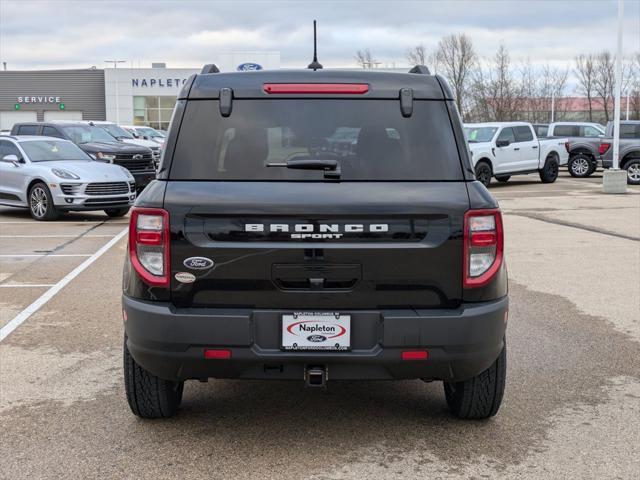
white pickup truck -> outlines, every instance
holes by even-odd
[[[464,125],[465,136],[467,140],[472,157],[472,161],[476,174],[476,178],[486,186],[490,184],[492,177],[501,182],[507,182],[512,175],[539,173],[540,178],[543,183],[552,183],[557,179],[559,166],[568,164],[568,139],[558,138],[539,140],[531,124],[523,122],[496,122],[494,123],[477,123]]]

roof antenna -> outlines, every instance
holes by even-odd
[[[314,35],[313,33],[314,41],[314,50],[313,61],[309,64],[307,68],[315,70],[323,68],[322,64],[319,63],[317,59],[317,48],[316,27],[316,20],[313,21],[313,25]]]

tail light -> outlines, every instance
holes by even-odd
[[[129,232],[129,252],[132,265],[139,276],[149,285],[156,286],[168,287],[170,270],[169,261],[169,213],[163,209],[149,208],[134,208],[131,214]]]
[[[599,146],[599,153],[600,155],[604,155],[609,149],[611,146],[611,144],[606,142],[602,142]]]
[[[565,148],[568,154],[569,152],[570,154],[570,141],[569,143],[568,141],[564,143]]]
[[[464,264],[463,283],[465,288],[472,288],[484,286],[492,280],[500,268],[503,260],[503,230],[501,213],[499,209],[489,209],[487,210],[471,210],[466,212],[464,218]]]

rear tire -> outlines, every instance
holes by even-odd
[[[558,161],[552,156],[547,158],[543,167],[539,172],[540,180],[541,178],[542,183],[551,183],[555,182],[558,177],[559,170],[559,166]]]
[[[491,167],[486,161],[481,161],[476,164],[475,171],[476,179],[482,183],[487,188],[490,184],[493,173]]]
[[[129,211],[129,207],[125,207],[127,208],[119,208],[105,209],[104,211],[109,217],[116,218],[125,216]]]
[[[484,419],[494,416],[498,411],[501,405],[505,388],[506,374],[506,339],[504,346],[498,357],[490,367],[478,375],[468,380],[460,382],[444,382],[445,397],[449,408],[456,417],[463,419]]]
[[[32,218],[39,221],[51,221],[57,219],[59,215],[59,213],[55,207],[51,193],[46,184],[42,182],[38,182],[32,186],[28,193],[29,209]]]
[[[585,178],[590,176],[595,170],[593,159],[589,156],[585,154],[578,154],[573,156],[569,159],[567,167],[570,175],[576,178]]]
[[[627,183],[631,185],[640,185],[640,158],[633,158],[625,163],[623,168],[627,171]]]
[[[512,176],[508,175],[506,176],[495,176],[496,180],[502,183],[507,183],[511,177]]]
[[[184,382],[174,382],[161,379],[147,371],[137,364],[128,350],[125,336],[124,343],[124,366],[125,388],[127,400],[132,412],[139,417],[147,419],[168,418],[175,415],[182,400]]]

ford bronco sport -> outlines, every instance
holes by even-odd
[[[333,380],[416,379],[444,381],[445,398],[454,415],[463,418],[486,418],[496,414],[503,396],[506,369],[505,336],[508,306],[506,265],[504,261],[502,217],[496,201],[475,177],[452,92],[442,78],[419,66],[406,73],[310,70],[218,73],[215,66],[206,66],[201,74],[191,76],[178,97],[158,175],[137,200],[131,216],[128,254],[123,278],[124,370],[127,399],[134,414],[147,419],[174,416],[182,399],[184,380],[216,378],[300,380],[311,386],[324,386]]]

